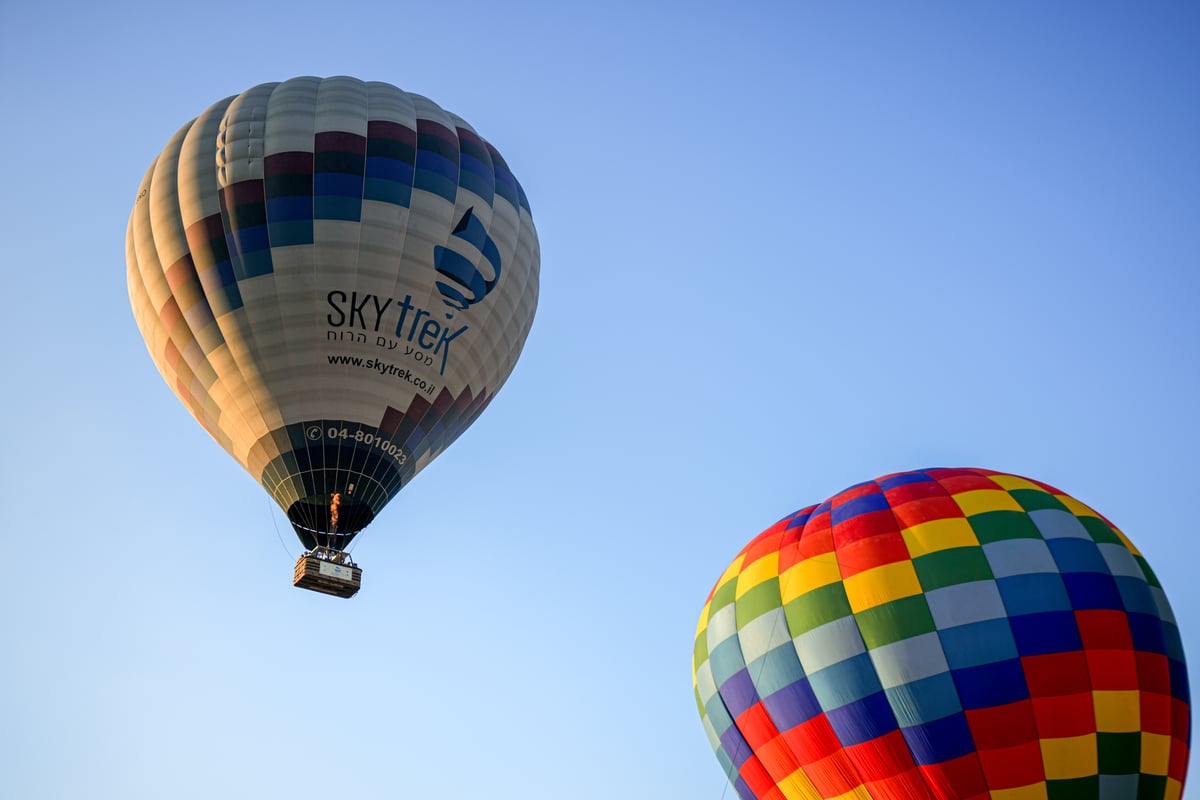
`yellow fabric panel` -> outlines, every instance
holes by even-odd
[[[967,516],[998,510],[1009,510],[1023,512],[1024,510],[1012,496],[1003,490],[982,489],[967,491],[953,495],[954,500]]]
[[[735,594],[736,599],[740,599],[744,594],[762,583],[778,576],[778,571],[779,556],[778,552],[772,552],[760,558],[748,566],[740,573]]]
[[[707,626],[712,612],[711,599],[726,583],[737,578],[745,557],[744,553],[738,555],[719,578],[709,598],[705,603],[699,619],[696,631],[696,638]]]
[[[694,638],[698,638],[702,631],[706,630],[710,614],[711,600],[705,602],[705,603],[700,614]]]
[[[1093,700],[1098,732],[1112,733],[1117,732],[1131,732],[1140,730],[1140,711],[1139,694],[1138,690],[1108,691],[1093,691]]]
[[[1095,775],[1098,770],[1097,734],[1087,734],[1081,736],[1060,738],[1042,739],[1040,743],[1046,777],[1049,780],[1071,779]]]
[[[1003,474],[1004,475],[994,475],[988,476],[990,480],[1007,490],[1027,489],[1042,492],[1046,491],[1042,487],[1035,483],[1019,476]]]
[[[744,554],[740,554],[730,565],[719,578],[712,591],[709,597],[706,601],[698,630],[706,625],[714,609],[711,608],[712,598],[727,584],[732,580],[736,580],[738,576],[744,558]]]
[[[902,598],[921,594],[923,590],[911,561],[902,561],[873,568],[845,579],[844,583],[846,594],[852,610],[857,613]]]
[[[714,593],[729,581],[737,577],[740,572],[746,555],[743,553],[737,556],[725,571],[719,579],[714,590]]]
[[[1100,517],[1092,508],[1068,495],[1062,494],[1058,494],[1054,497],[1060,502],[1073,514],[1077,516],[1081,516]]]
[[[799,768],[776,784],[786,800],[822,800],[821,794],[812,783],[802,768]]]
[[[784,605],[809,591],[841,581],[841,573],[835,553],[829,552],[806,559],[790,568],[781,577],[781,600]]]
[[[1045,781],[1027,786],[989,791],[992,800],[1048,800],[1047,791]]]
[[[978,538],[966,519],[960,517],[927,521],[900,531],[909,551],[910,557],[914,558],[934,552],[959,547],[979,545]]]
[[[1141,761],[1140,770],[1144,773],[1154,775],[1164,776],[1168,774],[1171,739],[1170,735],[1156,734],[1143,732],[1141,736]]]

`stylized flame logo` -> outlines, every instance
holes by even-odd
[[[434,246],[434,262],[436,270],[445,280],[440,280],[435,283],[447,306],[460,311],[482,300],[495,286],[501,276],[501,259],[497,246],[475,214],[472,207],[467,209],[452,232],[446,246]],[[453,312],[448,312],[446,318],[453,318]],[[490,276],[483,273],[490,272]]]

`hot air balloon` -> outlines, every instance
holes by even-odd
[[[1189,754],[1189,690],[1182,644],[1166,595],[1144,558],[1123,533],[1093,509],[1045,483],[984,469],[927,469],[894,474],[848,488],[822,503],[787,516],[750,541],[718,580],[700,616],[693,658],[694,687],[704,728],[726,774],[744,800],[815,798],[912,798],[1022,800],[1180,798]]]
[[[303,77],[256,86],[212,105],[173,136],[141,181],[127,229],[127,278],[132,311],[154,362],[170,388],[210,435],[260,483],[286,514],[307,553],[296,563],[296,584],[347,597],[357,590],[361,572],[345,553],[346,546],[418,472],[454,441],[483,411],[514,369],[532,324],[538,297],[539,246],[526,195],[498,151],[460,118],[423,97],[383,83],[344,77]]]

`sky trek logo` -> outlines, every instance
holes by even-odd
[[[471,206],[464,214],[452,232],[446,246],[435,246],[434,251],[435,270],[448,281],[437,281],[436,285],[442,295],[447,306],[453,309],[462,310],[482,300],[497,285],[501,272],[501,258],[497,247],[484,226],[474,214]],[[481,273],[476,264],[490,266],[490,277]],[[446,314],[446,319],[453,319],[452,311]]]
[[[418,359],[431,367],[440,355],[439,374],[443,375],[453,341],[467,331],[470,326],[462,325],[456,329],[437,320],[433,312],[415,305],[410,294],[401,299],[354,291],[331,290],[327,295],[328,311],[325,319],[332,329],[327,338],[365,343],[367,331],[376,334],[376,346],[392,350],[406,342],[406,353],[412,354],[413,345],[424,352]],[[466,211],[452,232],[445,246],[434,246],[434,263],[437,273],[445,280],[437,280],[436,285],[448,309],[444,316],[447,321],[453,320],[455,310],[463,310],[483,300],[500,280],[501,261],[498,249],[471,207]],[[490,275],[481,272],[476,263],[484,267]]]

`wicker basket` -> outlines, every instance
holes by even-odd
[[[347,565],[319,558],[313,553],[307,553],[298,559],[295,566],[293,584],[297,587],[345,598],[353,597],[361,587],[362,570],[355,565]]]

